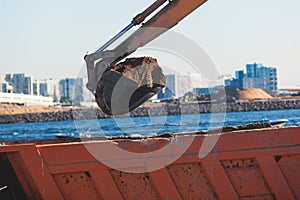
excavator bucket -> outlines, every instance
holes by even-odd
[[[128,58],[123,62],[111,67],[107,68],[99,80],[97,86],[95,97],[97,104],[101,108],[103,112],[109,115],[120,115],[125,114],[131,111],[136,108],[161,91],[161,90],[166,84],[166,78],[163,73],[162,69],[159,66],[156,59],[149,57],[140,57],[138,58]]]

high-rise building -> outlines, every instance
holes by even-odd
[[[43,81],[39,81],[39,92],[41,96],[46,96],[44,97],[49,96],[48,89],[48,85],[46,79],[45,81],[41,80]]]
[[[23,94],[25,94],[32,95],[33,93],[33,81],[32,79],[34,78],[30,77],[24,77],[23,88]]]
[[[33,83],[33,89],[32,94],[38,96],[40,96],[40,84],[39,86],[40,82],[39,80],[34,80]]]
[[[61,98],[62,103],[78,103],[82,101],[83,101],[83,79],[81,78],[71,79],[73,78],[65,78],[67,79],[60,80],[59,85],[61,97],[60,100]]]
[[[24,85],[24,79],[25,75],[23,74],[13,74],[11,80],[11,82],[10,82],[13,88],[13,93],[23,93]]]
[[[5,81],[9,83],[10,81],[11,83],[12,75],[12,74],[5,74]]]
[[[12,91],[12,86],[10,85],[9,84],[6,80],[7,80],[7,75],[5,74],[0,74],[0,92],[3,93],[11,93]]]
[[[1,84],[1,88],[3,93],[12,93],[13,91],[13,89],[11,85],[10,85],[6,82],[5,82]]]
[[[6,87],[8,91],[9,90],[7,86],[8,85],[10,85],[12,88],[12,92],[15,93],[20,93],[27,94],[31,95],[33,92],[33,81],[32,77],[28,76],[27,76],[23,73],[19,73],[21,74],[6,74],[5,77],[6,84],[2,87]]]
[[[176,96],[176,75],[174,74],[169,74],[171,75],[166,75],[166,87],[163,92],[165,93],[162,95],[158,95],[162,98],[171,98]]]
[[[0,92],[3,92],[2,85],[3,84],[6,82],[5,79],[5,75],[4,74],[0,74]]]
[[[56,79],[46,79],[44,80],[39,80],[39,92],[41,96],[52,97],[56,103],[60,98],[60,80]]]
[[[274,91],[278,89],[277,76],[277,72],[276,68],[272,67],[266,67],[261,64],[253,63],[255,64],[247,64],[246,67],[246,72],[245,74],[243,70],[240,70],[236,71],[236,77],[232,79],[225,80],[225,86],[228,88],[237,88],[241,89],[252,88],[260,88],[269,91]]]
[[[277,72],[276,68],[272,67],[266,67],[261,64],[253,64],[251,65],[247,65],[247,72],[246,76],[243,80],[243,88],[259,88],[264,89],[268,91],[273,91],[278,89],[277,82]],[[248,74],[248,68],[250,72],[255,72],[255,74]]]
[[[246,64],[246,74],[247,78],[252,78],[259,77],[259,68],[263,67],[262,64],[259,64],[256,63],[252,64]]]

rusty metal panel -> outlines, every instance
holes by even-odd
[[[240,198],[272,198],[272,195],[268,187],[260,170],[260,168],[255,159],[251,158],[250,159],[230,160],[222,161],[222,164],[225,169],[227,175],[235,189]]]
[[[300,154],[297,154],[293,155],[280,155],[274,156],[274,158],[278,165],[288,184],[295,195],[296,199],[300,199]]]
[[[75,173],[61,174],[56,174],[54,175],[54,179],[64,198],[65,199],[79,200],[86,199],[101,199],[101,196],[98,194],[97,189],[89,172],[79,172]],[[100,181],[106,181],[104,180],[97,180]]]
[[[191,199],[189,200],[198,199],[217,199],[217,197],[214,191],[212,186],[199,163],[187,163],[185,164],[181,164],[171,165],[167,167],[169,173],[175,183],[178,190],[183,198],[184,199]]]
[[[141,197],[145,199],[159,199],[159,197],[153,184],[151,183],[149,175],[146,173],[143,174],[139,173],[134,174],[130,173],[123,172],[115,170],[110,171],[112,175],[116,185],[117,185],[124,199],[141,199]]]

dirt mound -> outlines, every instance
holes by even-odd
[[[138,83],[138,86],[146,85],[147,87],[151,88],[156,84],[161,85],[165,85],[166,83],[166,77],[163,75],[162,70],[159,66],[159,65],[156,59],[149,57],[140,57],[136,58],[129,58],[127,59],[123,62],[111,67],[110,70],[118,72],[130,79]]]
[[[166,78],[163,73],[156,59],[149,57],[139,57],[137,58],[128,58],[123,62],[109,68],[104,72],[98,83],[96,94],[96,101],[98,105],[105,113],[110,115],[115,114],[117,115],[124,114],[134,109],[159,92],[166,84]]]
[[[257,88],[241,89],[230,88],[226,88],[226,93],[227,99],[236,100],[260,100],[267,99],[271,99],[274,98],[262,89]]]

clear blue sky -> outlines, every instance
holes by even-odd
[[[9,73],[24,72],[36,78],[53,78],[76,77],[83,63],[83,55],[88,51],[93,50],[112,36],[131,21],[134,16],[154,1],[136,0],[109,1],[97,0],[53,0],[49,1],[33,0],[20,1],[16,0],[0,0],[0,73]],[[274,66],[278,68],[279,76],[279,88],[300,86],[299,74],[300,50],[300,0],[253,0],[249,1],[233,0],[209,0],[204,6],[197,10],[180,23],[174,30],[190,38],[201,46],[208,54],[215,64],[220,74],[233,74],[235,70],[244,68],[245,64],[255,62],[262,63],[267,66]]]

